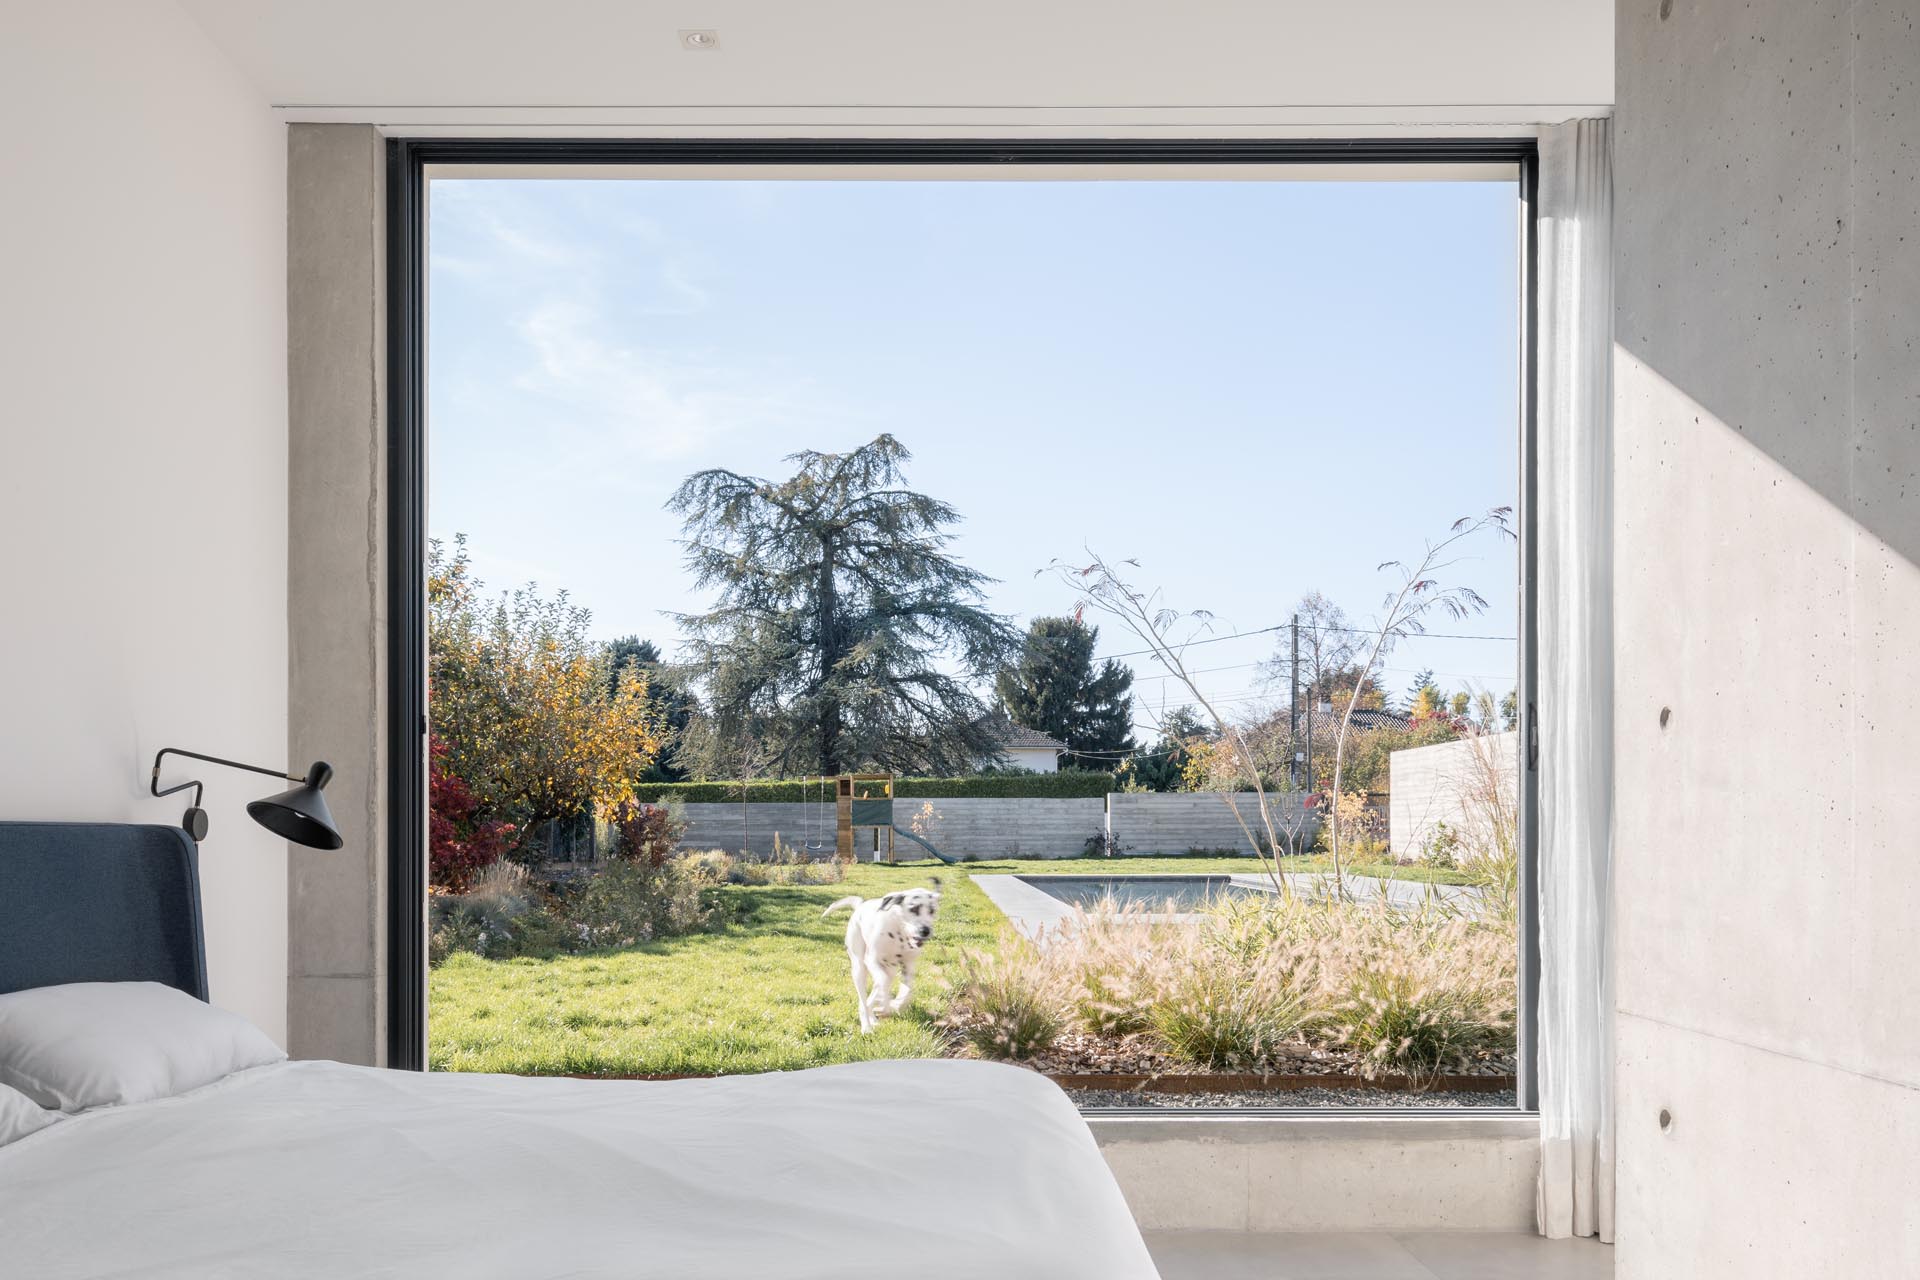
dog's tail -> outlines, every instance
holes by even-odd
[[[865,899],[855,896],[848,896],[840,899],[828,906],[822,913],[822,919],[844,908],[857,908]]]

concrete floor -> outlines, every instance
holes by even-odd
[[[1215,1231],[1147,1231],[1144,1236],[1164,1280],[1612,1280],[1612,1248],[1593,1241],[1550,1241],[1525,1233],[1270,1233]]]

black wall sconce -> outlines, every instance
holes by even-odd
[[[184,813],[181,825],[196,843],[204,838],[209,823],[200,804],[204,785],[195,779],[162,790],[159,786],[162,758],[171,754],[299,783],[296,787],[276,795],[250,802],[246,811],[258,824],[287,840],[308,847],[330,850],[342,848],[343,842],[322,793],[334,770],[326,762],[315,762],[304,777],[176,748],[165,748],[156,754],[152,770],[151,793],[157,798],[194,788],[193,804]]]

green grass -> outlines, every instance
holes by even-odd
[[[1005,919],[971,880],[974,874],[1256,871],[1260,864],[1248,858],[1150,858],[986,861],[947,868],[933,863],[853,866],[842,884],[718,888],[725,929],[603,953],[497,962],[462,953],[432,971],[429,982],[430,1065],[434,1070],[587,1075],[720,1074],[791,1069],[870,1059],[943,1056],[946,1041],[933,1022],[946,998],[941,974],[963,948],[990,945]],[[939,928],[920,965],[914,1001],[906,1015],[884,1021],[870,1037],[859,1034],[843,942],[846,915],[822,920],[821,910],[841,896],[875,897],[895,888],[923,885],[936,874],[944,881]]]
[[[1462,886],[1474,883],[1474,875],[1464,871],[1416,865],[1408,866],[1363,861],[1358,863],[1347,863],[1345,875],[1366,879],[1394,879],[1423,883]],[[1290,872],[1332,872],[1331,858],[1324,854],[1282,858],[1283,870]]]
[[[890,889],[923,885],[943,868],[930,864],[851,867],[844,883],[818,886],[726,886],[717,890],[729,921],[723,932],[665,940],[623,950],[539,960],[490,961],[468,954],[455,955],[431,973],[429,986],[430,1066],[438,1070],[597,1075],[755,1072],[881,1058],[942,1056],[943,1040],[930,1021],[939,998],[941,964],[959,947],[990,944],[1004,918],[964,874],[945,873],[940,925],[918,974],[918,994],[908,1015],[885,1021],[872,1036],[860,1036],[844,950],[845,914],[822,920],[821,910],[842,895],[879,896]]]

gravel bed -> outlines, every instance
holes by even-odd
[[[1048,1050],[1024,1064],[1052,1075],[1095,1074],[1182,1075],[1206,1070],[1159,1051],[1146,1036],[1131,1036],[1116,1040],[1079,1033],[1067,1033]],[[1267,1068],[1276,1074],[1352,1076],[1360,1073],[1360,1056],[1351,1050],[1295,1042],[1277,1046]],[[1511,1056],[1488,1056],[1471,1062],[1449,1066],[1449,1074],[1513,1076],[1517,1065]]]
[[[1411,1093],[1392,1090],[1350,1087],[1320,1087],[1303,1089],[1226,1092],[1165,1092],[1067,1089],[1068,1096],[1084,1111],[1121,1107],[1171,1109],[1273,1107],[1386,1108],[1513,1108],[1518,1104],[1514,1090]]]

